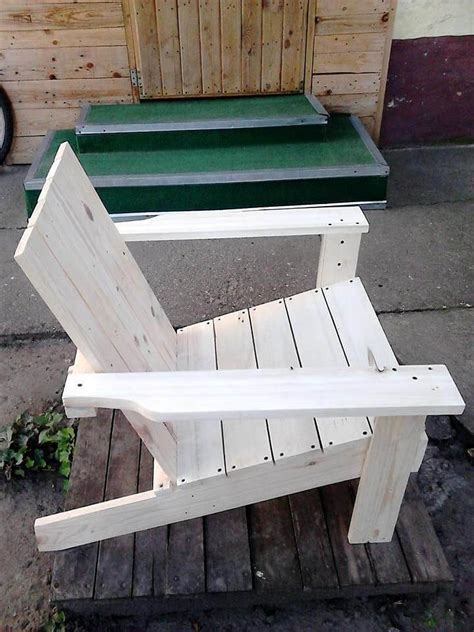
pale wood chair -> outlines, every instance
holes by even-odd
[[[361,235],[369,230],[360,208],[285,208],[160,214],[152,219],[114,224],[68,144],[61,145],[36,207],[18,247],[15,258],[78,348],[76,361],[67,378],[63,398],[69,417],[95,416],[95,407],[120,408],[155,458],[154,490],[38,519],[34,525],[40,550],[59,550],[220,511],[332,483],[361,477],[348,537],[351,543],[390,541],[410,472],[418,469],[426,446],[424,423],[426,414],[459,414],[465,405],[445,366],[399,366],[360,280],[355,277]],[[207,320],[175,331],[126,246],[126,241],[228,238],[320,234],[322,241],[316,287],[310,291]]]

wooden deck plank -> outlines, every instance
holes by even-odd
[[[205,524],[206,576],[207,592],[225,592],[248,591],[252,590],[252,577],[246,513],[245,507],[207,516],[204,520]]]
[[[397,529],[403,551],[409,567],[413,582],[417,584],[423,584],[429,582],[438,582],[443,585],[453,581],[453,577],[429,515],[424,505],[419,491],[412,476],[407,487],[405,498],[400,511]]]
[[[109,410],[101,410],[96,418],[80,420],[76,442],[68,492],[65,503],[65,510],[77,508],[85,505],[102,501],[104,497],[109,450],[113,411]],[[52,596],[53,600],[78,599],[91,599],[93,596],[99,543],[93,543],[57,553],[54,562],[52,578]]]
[[[302,586],[301,576],[288,496],[248,506],[249,524],[249,535],[252,560],[252,567],[254,584],[256,592],[300,591]]]
[[[168,549],[166,595],[172,595],[199,594],[205,591],[204,539],[202,517],[170,525]]]
[[[114,416],[105,496],[105,500],[116,498],[129,494],[137,493],[140,441],[138,436],[121,411],[116,411]],[[99,549],[95,590],[95,598],[100,599],[130,597],[132,590],[134,544],[135,537],[133,533],[100,542]]]
[[[324,487],[321,490],[322,498],[331,542],[339,579],[341,586],[374,585],[375,579],[365,545],[353,545],[349,544],[347,536],[353,508],[353,503],[348,481]]]
[[[410,574],[397,533],[395,533],[391,542],[372,544],[367,545],[368,552],[375,572],[378,584],[409,584],[411,580]],[[358,479],[350,482],[351,489],[354,499],[358,486]]]
[[[400,560],[397,539],[388,544],[350,546],[347,542],[347,530],[352,509],[352,493],[347,482],[204,518],[206,583],[194,570],[186,581],[187,568],[182,567],[183,554],[196,547],[196,541],[186,541],[186,529],[171,544],[175,551],[181,550],[181,556],[170,557],[179,580],[172,577],[174,592],[164,593],[168,526],[136,534],[133,592],[109,605],[107,600],[94,598],[91,590],[95,571],[98,545],[89,545],[56,554],[52,592],[53,599],[59,606],[93,614],[106,607],[122,614],[134,615],[148,607],[150,612],[169,612],[186,607],[195,607],[197,595],[202,609],[228,604],[228,597],[236,604],[281,603],[282,594],[292,602],[303,601],[312,595],[319,598],[348,597],[358,594],[408,593],[446,588],[453,580],[428,514],[413,483],[403,504],[397,528],[399,539],[412,579],[407,578]],[[88,504],[103,497],[106,465],[110,441],[111,412],[100,412],[98,419],[84,419],[78,437],[66,507]],[[154,592],[150,595],[150,558],[142,558],[144,541],[137,543],[141,537],[147,538],[154,532],[161,532],[159,546],[153,545],[153,570]],[[151,487],[151,458],[142,447],[139,489]],[[255,584],[252,591],[250,563],[244,563],[234,540],[239,538],[248,548],[250,536]],[[95,551],[91,567],[87,551]],[[245,516],[247,511],[251,519],[248,527]],[[283,560],[279,559],[282,549],[286,551]],[[102,479],[98,475],[102,466],[104,473]],[[341,580],[338,587],[335,571]],[[331,533],[325,533],[327,523]]]
[[[132,593],[133,597],[144,596],[162,595],[165,593],[167,548],[168,544],[168,527],[164,526],[135,533],[135,544]],[[142,442],[140,452],[140,464],[138,486],[138,492],[150,490],[153,486],[153,471],[154,463],[153,458]]]
[[[319,490],[315,489],[289,496],[289,500],[292,516],[304,590],[311,590],[316,588],[339,587],[338,579],[322,506]]]

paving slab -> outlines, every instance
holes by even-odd
[[[15,228],[7,228],[0,231],[0,339],[7,343],[9,338],[20,336],[29,336],[42,335],[46,333],[53,335],[63,331],[13,258],[16,247],[23,231]]]
[[[0,166],[0,228],[21,228],[26,226],[26,214],[23,193],[23,184],[28,168],[27,166]]]
[[[472,177],[474,160],[474,145],[450,145],[428,146],[388,150],[382,152],[391,169],[388,186],[388,199],[390,207],[396,207],[419,204],[436,204],[442,202],[465,201],[474,199],[474,178]]]
[[[68,340],[50,340],[31,341],[0,347],[0,382],[2,386],[0,397],[0,428],[9,423],[19,414],[26,410],[35,413],[39,413],[53,401],[60,399],[66,377],[68,368],[73,362],[75,354],[75,346]]]
[[[319,247],[318,237],[291,238],[139,243],[131,244],[131,249],[175,327],[182,326],[247,306],[314,288]],[[424,207],[412,207],[367,213],[371,229],[363,238],[358,274],[362,277],[377,312],[437,309],[474,305],[474,260],[472,246],[474,230],[474,213],[471,203],[455,203]],[[0,232],[0,267],[2,274],[0,289],[0,334],[4,337],[60,332],[60,327],[14,261],[13,255],[22,231],[15,229],[5,229]]]
[[[401,314],[384,314],[380,316],[381,324],[401,364],[446,364],[454,379],[466,403],[466,411],[458,418],[470,432],[474,434],[474,354],[472,353],[474,336],[474,309],[455,309],[447,311],[416,312]]]

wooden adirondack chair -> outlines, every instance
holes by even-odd
[[[40,550],[59,550],[220,511],[340,481],[361,477],[348,537],[351,543],[390,541],[409,475],[420,466],[426,444],[424,421],[427,414],[460,414],[465,406],[445,366],[399,366],[360,280],[355,275],[361,235],[369,230],[360,208],[291,208],[165,213],[152,219],[114,224],[68,144],[61,145],[35,210],[18,247],[15,258],[78,348],[76,361],[67,378],[63,398],[69,416],[94,416],[96,407],[120,408],[155,458],[155,481],[153,490],[38,519],[34,525]],[[255,237],[320,234],[322,241],[316,289],[208,320],[175,331],[126,246],[126,241]]]

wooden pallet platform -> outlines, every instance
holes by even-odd
[[[356,481],[333,485],[209,516],[116,538],[56,553],[52,582],[52,599],[60,608],[83,614],[141,615],[182,610],[259,604],[276,605],[303,600],[434,591],[451,587],[452,576],[429,516],[421,500],[415,482],[410,482],[393,541],[387,544],[348,545],[347,533],[353,505]],[[97,418],[80,420],[66,510],[152,488],[153,466],[152,458],[120,411],[101,410]]]

